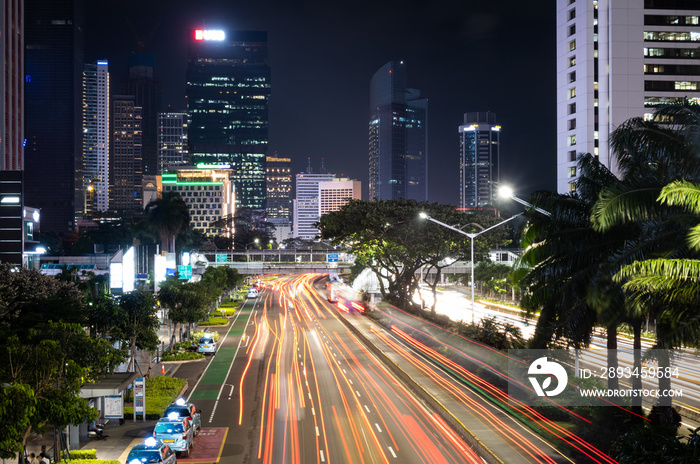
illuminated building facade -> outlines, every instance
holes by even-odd
[[[557,188],[560,193],[575,191],[578,176],[576,158],[579,153],[592,153],[615,174],[617,167],[609,144],[611,131],[632,117],[651,119],[657,106],[676,102],[684,98],[695,104],[700,103],[700,2],[685,0],[625,0],[605,1],[577,0],[557,0]]]
[[[460,180],[459,202],[460,208],[471,209],[476,209],[495,204],[498,185],[500,178],[499,148],[501,127],[497,123],[496,114],[491,112],[471,112],[464,114],[464,124],[459,126],[460,140],[460,164],[459,168]]]
[[[111,143],[112,149],[110,182],[110,209],[121,211],[132,211],[142,209],[142,190],[143,180],[141,142],[141,108],[135,105],[135,100],[133,96],[116,95],[112,96],[112,138]]]
[[[24,0],[25,23],[24,37],[25,45],[25,174],[25,204],[41,209],[42,231],[59,233],[74,230],[76,225],[76,209],[81,209],[84,199],[83,189],[82,136],[82,77],[84,62],[85,1],[80,0]]]
[[[188,139],[188,117],[186,112],[167,112],[158,114],[158,174],[189,164]]]
[[[109,161],[110,139],[110,89],[108,65],[108,61],[98,61],[93,64],[86,64],[83,75],[83,187],[84,195],[83,216],[90,219],[96,212],[106,212],[109,208]]]
[[[233,169],[233,182],[235,187],[237,207],[266,209],[266,155],[268,143],[268,102],[270,95],[270,69],[267,63],[267,33],[263,31],[218,31],[196,30],[189,43],[186,92],[188,113],[190,118],[189,141],[192,164],[229,164]]]
[[[361,181],[353,180],[346,178],[336,178],[329,181],[323,181],[319,183],[320,197],[319,203],[321,216],[328,213],[339,210],[348,203],[352,199],[361,200]]]
[[[406,66],[403,62],[391,61],[378,70],[371,79],[370,86],[369,151],[369,198],[387,200],[402,198],[413,199],[423,201],[427,201],[428,123],[428,99],[421,99],[419,90],[406,88]]]
[[[320,199],[321,193],[320,183],[331,181],[335,178],[335,174],[324,173],[318,174],[307,172],[305,173],[300,173],[296,175],[296,198],[293,203],[293,237],[310,240],[314,239],[318,234],[318,230],[314,225],[319,219],[321,215]]]
[[[232,172],[227,169],[200,169],[189,167],[161,175],[162,190],[164,194],[173,191],[179,193],[187,205],[190,218],[190,227],[210,237],[219,236],[231,237],[234,231],[223,228],[212,227],[213,223],[224,217],[232,217],[235,212],[235,204],[234,186],[230,179]]]
[[[266,157],[266,180],[267,202],[267,215],[268,219],[283,219],[290,220],[291,216],[292,204],[291,200],[292,190],[291,159],[280,157],[276,155]]]

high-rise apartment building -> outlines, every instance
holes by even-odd
[[[135,96],[115,95],[112,98],[111,130],[112,134],[111,144],[112,148],[110,180],[110,209],[121,211],[133,211],[142,209],[142,199],[143,180],[141,142],[141,108],[135,105]]]
[[[421,99],[419,90],[406,88],[406,66],[403,62],[391,61],[378,70],[371,79],[370,86],[369,151],[369,198],[385,200],[404,198],[427,201],[428,126],[428,99]]]
[[[186,93],[188,110],[190,118],[189,139],[191,159],[194,165],[230,165],[234,172],[232,178],[236,194],[236,206],[257,209],[266,209],[266,175],[265,166],[268,141],[268,102],[270,95],[270,69],[267,63],[267,33],[263,31],[240,31],[196,30],[189,44]]]
[[[591,153],[613,172],[618,170],[609,145],[609,134],[623,122],[634,117],[652,118],[656,106],[672,103],[687,97],[692,103],[700,101],[700,2],[681,0],[626,0],[604,1],[578,0],[557,0],[557,189],[561,194],[575,190],[577,174],[576,158],[579,153]]]
[[[83,202],[82,123],[82,77],[84,62],[84,0],[24,0],[25,22],[25,139],[25,203],[41,210],[42,231],[63,232],[75,229],[75,210],[80,208]]]
[[[158,174],[189,164],[188,139],[188,117],[186,112],[166,112],[158,114]]]
[[[163,194],[174,190],[181,196],[187,205],[190,218],[190,227],[209,237],[220,236],[231,237],[233,232],[224,228],[216,227],[211,225],[223,217],[233,217],[235,211],[233,186],[230,180],[231,171],[226,169],[197,169],[193,167],[186,167],[175,172],[163,173],[162,178],[162,184]]]
[[[266,160],[266,180],[267,202],[267,215],[268,219],[291,219],[292,201],[291,197],[292,193],[291,158],[279,157],[275,154],[272,156],[268,156]]]
[[[464,124],[459,126],[460,140],[460,164],[459,168],[460,178],[459,194],[460,198],[460,208],[469,209],[476,209],[495,204],[497,190],[500,179],[499,147],[501,127],[497,123],[496,114],[491,112],[472,112],[464,114]]]
[[[150,54],[140,52],[130,54],[128,58],[128,76],[122,81],[122,95],[134,95],[136,106],[141,107],[142,115],[142,167],[144,175],[154,175],[158,173],[158,115],[161,106],[162,92],[162,85],[160,80],[154,78],[155,56]]]
[[[83,214],[87,219],[93,216],[95,212],[106,212],[109,208],[109,164],[110,142],[110,87],[108,65],[108,61],[98,61],[94,63],[86,64],[83,75],[83,182],[84,202],[82,208]]]

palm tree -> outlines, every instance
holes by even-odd
[[[516,265],[521,268],[523,296],[523,306],[531,311],[542,309],[532,343],[532,348],[544,348],[557,338],[565,338],[575,347],[588,346],[595,325],[601,323],[605,325],[610,356],[608,360],[609,367],[617,368],[617,357],[613,355],[617,345],[617,325],[624,320],[625,303],[620,285],[611,280],[616,263],[613,257],[624,245],[626,239],[633,231],[626,227],[619,227],[603,232],[594,230],[590,221],[590,214],[601,190],[619,181],[590,153],[579,156],[578,167],[580,175],[575,193],[564,195],[548,192],[538,192],[530,199],[535,205],[552,213],[551,217],[530,214],[528,225],[523,233],[522,246],[526,249]],[[609,377],[609,388],[617,388],[616,379]]]
[[[682,301],[664,294],[660,287],[639,286],[647,276],[643,270],[661,270],[656,259],[688,258],[692,253],[684,239],[689,229],[699,222],[697,214],[693,215],[676,206],[684,195],[676,191],[675,201],[658,202],[657,199],[666,185],[677,180],[697,181],[700,177],[700,165],[698,135],[700,128],[700,108],[686,105],[673,105],[656,111],[656,121],[644,121],[639,118],[631,119],[614,131],[611,138],[622,178],[620,182],[603,190],[590,218],[596,230],[603,232],[622,225],[638,224],[640,233],[630,238],[618,255],[619,262],[625,265],[615,277],[616,282],[624,283],[626,278],[632,279],[625,286],[636,321],[652,316],[657,322],[657,348],[672,348],[689,339],[674,329],[685,309]],[[638,358],[642,342],[637,334],[642,331],[635,326],[635,365],[639,362]],[[660,379],[659,388],[670,388],[669,379]],[[670,398],[663,398],[659,404],[670,406]],[[660,368],[669,360],[659,359]],[[648,264],[637,264],[638,260]]]
[[[189,227],[190,218],[187,205],[177,192],[172,191],[167,193],[161,198],[150,203],[146,206],[146,210],[149,220],[153,225],[160,239],[162,250],[168,252],[176,252],[175,241],[178,235]]]

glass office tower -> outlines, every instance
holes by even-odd
[[[369,198],[387,200],[403,198],[427,201],[427,165],[428,155],[427,144],[428,140],[427,131],[428,101],[420,98],[420,91],[406,88],[406,65],[402,62],[393,61],[386,64],[375,73],[370,83],[369,156]]]
[[[25,158],[25,204],[41,209],[42,232],[64,232],[75,229],[75,209],[80,209],[83,202],[82,137],[82,85],[84,38],[84,0],[25,0],[25,135],[26,139]]]
[[[459,127],[460,139],[460,208],[467,209],[478,209],[495,204],[497,189],[500,179],[500,154],[499,147],[501,126],[497,124],[496,114],[491,112],[472,112],[464,114],[464,124]]]
[[[267,33],[263,31],[230,31],[196,30],[189,44],[187,75],[187,103],[190,120],[189,135],[190,152],[193,165],[201,166],[229,165],[232,169],[237,208],[266,209],[266,155],[268,143],[268,103],[270,95],[270,69],[267,63]]]

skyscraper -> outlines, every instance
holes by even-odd
[[[142,209],[142,195],[143,181],[141,139],[141,108],[135,105],[135,96],[113,95],[112,100],[112,112],[111,116],[112,126],[112,137],[111,142],[112,150],[110,180],[110,209],[122,211],[133,211]]]
[[[294,209],[293,214],[294,227],[293,234],[295,238],[300,238],[310,240],[315,238],[318,233],[318,229],[314,225],[319,219],[321,214],[320,203],[321,182],[327,181],[331,181],[335,178],[335,174],[323,173],[319,174],[308,172],[296,174],[296,198],[293,204]]]
[[[4,58],[0,62],[0,262],[22,265],[24,246],[23,217],[24,194],[23,187],[23,141],[24,79],[23,0],[5,0],[0,8],[0,52]]]
[[[685,97],[696,104],[700,101],[700,2],[673,0],[618,0],[605,2],[582,0],[557,0],[557,189],[561,194],[575,190],[577,175],[576,157],[580,153],[591,153],[613,172],[618,170],[609,145],[609,134],[618,126],[632,117],[652,118],[656,106],[675,102]]]
[[[266,209],[265,165],[268,140],[268,102],[270,95],[270,69],[267,63],[267,33],[263,31],[232,31],[196,30],[188,48],[187,85],[187,103],[191,124],[189,130],[190,153],[193,165],[217,165],[228,164],[233,168],[236,208],[244,207],[258,209]]]
[[[500,180],[499,145],[501,128],[497,123],[496,114],[491,112],[472,112],[464,114],[464,124],[459,126],[460,140],[460,164],[459,168],[460,176],[460,207],[467,209],[476,209],[495,204],[497,187]]]
[[[158,173],[158,114],[160,110],[162,93],[162,85],[160,81],[154,78],[155,55],[138,52],[128,56],[128,75],[122,83],[122,95],[134,95],[136,106],[141,107],[142,115],[142,163],[144,175],[154,175]]]
[[[427,127],[428,105],[427,99],[421,99],[419,90],[406,88],[406,66],[403,62],[391,61],[378,70],[371,79],[370,86],[369,151],[369,199],[392,199],[405,198],[423,201],[427,200],[427,178],[428,144]]]
[[[84,0],[25,0],[25,68],[26,72],[25,93],[25,203],[41,210],[42,231],[64,232],[74,229],[76,207],[80,208],[83,201],[82,156],[82,83],[84,39]]]
[[[183,112],[167,112],[158,114],[158,175],[172,169],[189,164],[188,139],[188,120],[187,113]]]
[[[23,0],[5,0],[0,11],[0,50],[4,59],[0,61],[0,81],[2,85],[0,95],[0,171],[23,170],[23,144],[24,140],[23,125],[24,97],[24,63]]]
[[[85,217],[91,217],[96,212],[106,212],[109,208],[109,164],[110,142],[110,89],[108,65],[108,61],[98,61],[93,64],[86,64],[83,76],[83,178],[84,204],[82,209]]]
[[[276,153],[272,156],[267,156],[266,164],[267,217],[270,219],[283,219],[290,220],[292,207],[291,200],[292,189],[291,158],[278,157]]]

